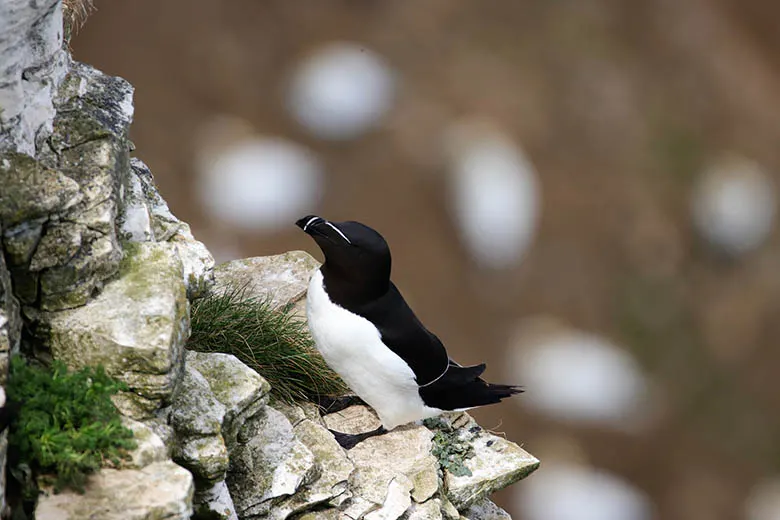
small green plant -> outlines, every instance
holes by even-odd
[[[56,492],[68,486],[82,492],[88,474],[106,465],[118,466],[135,445],[132,432],[120,423],[120,414],[109,398],[125,386],[111,379],[101,367],[88,367],[69,373],[63,362],[55,361],[50,369],[26,363],[22,357],[16,355],[12,360],[7,390],[8,401],[19,408],[10,424],[9,447],[9,467],[29,467],[36,474],[52,481]]]
[[[330,369],[315,348],[302,320],[293,314],[291,305],[278,309],[273,308],[270,302],[247,296],[244,290],[230,290],[223,293],[209,295],[193,302],[191,313],[191,334],[187,345],[189,349],[201,352],[219,352],[231,354],[256,371],[270,383],[273,397],[290,404],[299,401],[316,401],[321,396],[339,396],[347,393],[347,388],[337,375]]]
[[[440,467],[455,476],[472,476],[471,470],[465,465],[465,461],[474,457],[475,455],[473,448],[466,439],[461,438],[457,430],[453,429],[450,425],[438,418],[433,418],[424,420],[424,425],[434,432],[431,451],[432,455],[438,459]]]

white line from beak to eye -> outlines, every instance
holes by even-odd
[[[305,232],[307,228],[311,223],[321,217],[314,216],[306,222],[303,228],[304,233]]]
[[[345,241],[351,245],[351,241],[335,226],[331,223],[327,221],[324,223],[329,226],[339,234]]]

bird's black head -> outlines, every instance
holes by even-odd
[[[328,274],[334,276],[346,283],[360,284],[377,290],[386,290],[389,281],[391,266],[391,257],[388,245],[382,236],[375,230],[361,223],[352,221],[340,222],[332,222],[318,216],[310,215],[297,220],[296,225],[313,238],[322,251],[325,257],[324,271]]]

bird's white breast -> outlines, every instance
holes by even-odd
[[[322,273],[318,270],[311,279],[307,297],[307,315],[310,331],[318,349],[329,366],[338,373],[354,392],[376,410],[385,428],[390,429],[402,424],[440,414],[441,410],[427,407],[420,398],[413,371],[400,357],[383,344],[379,331],[369,320],[352,313],[332,302],[325,291]]]

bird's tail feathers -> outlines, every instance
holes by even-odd
[[[429,387],[420,389],[420,393],[426,403],[431,406],[446,410],[452,410],[468,408],[497,403],[503,399],[522,392],[522,387],[516,385],[494,384],[485,381],[479,377],[486,370],[486,365],[482,364],[469,367],[462,367],[452,362],[447,372],[439,381]]]

